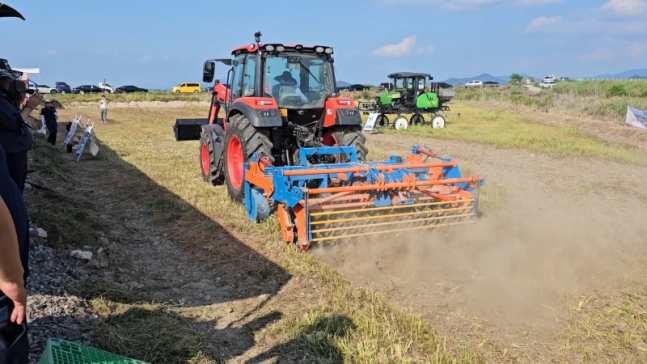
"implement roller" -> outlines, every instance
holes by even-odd
[[[214,84],[208,117],[203,119],[178,119],[174,127],[176,141],[199,141],[199,162],[203,180],[213,185],[226,185],[229,198],[244,205],[251,220],[262,221],[276,210],[284,241],[297,244],[304,252],[314,243],[325,243],[380,234],[456,225],[475,221],[478,204],[478,191],[484,180],[476,176],[462,177],[454,160],[440,158],[426,148],[414,146],[406,159],[395,156],[385,161],[369,162],[360,112],[352,99],[340,95],[337,91],[332,47],[328,46],[274,43],[260,44],[261,32],[256,32],[255,44],[243,45],[232,49],[232,58],[206,60],[203,67],[203,83],[214,82],[216,62],[229,66],[226,83],[232,87],[228,91],[223,84]]]
[[[396,155],[385,161],[359,163],[354,147],[325,147],[300,149],[300,160],[305,161],[313,157],[347,157],[350,161],[346,163],[336,163],[274,167],[261,155],[256,155],[245,166],[245,205],[249,218],[260,222],[270,216],[271,207],[276,206],[284,242],[295,243],[305,252],[312,244],[382,234],[459,225],[475,221],[478,207],[478,192],[484,182],[484,178],[473,175],[462,177],[455,160],[439,158],[428,149],[414,146],[410,155],[404,160]]]

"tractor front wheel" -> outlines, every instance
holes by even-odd
[[[200,141],[200,163],[203,180],[214,185],[221,185],[224,181],[224,175],[221,167],[222,165],[221,160],[223,151],[222,138],[224,132],[218,124],[213,131],[209,130],[202,133]],[[214,142],[214,132],[219,140]]]
[[[240,114],[230,118],[227,124],[224,141],[225,180],[230,198],[236,202],[244,202],[244,163],[250,160],[255,153],[260,153],[271,162],[273,163],[274,159],[271,153],[272,144],[269,138],[269,133],[259,130],[252,126],[244,115]]]
[[[368,150],[365,144],[366,138],[363,133],[360,126],[336,126],[324,130],[323,139],[323,144],[329,146],[354,146],[357,154],[359,162],[366,161]],[[343,158],[343,162],[348,162],[347,158]]]

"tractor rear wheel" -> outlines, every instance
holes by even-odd
[[[365,161],[368,153],[368,149],[365,144],[366,138],[363,133],[360,126],[335,126],[324,130],[322,144],[329,146],[354,146],[357,154],[358,159],[360,162]],[[343,158],[342,162],[348,162],[347,158]]]
[[[225,180],[229,196],[235,202],[244,202],[244,186],[243,175],[244,163],[250,160],[254,154],[260,153],[271,162],[274,163],[274,158],[271,153],[272,144],[269,138],[269,132],[258,129],[252,126],[244,115],[239,114],[230,118],[226,126],[224,145],[224,164]]]
[[[223,152],[222,147],[222,139],[219,140],[219,146],[214,141],[214,132],[220,139],[225,134],[221,127],[218,125],[213,128],[218,130],[207,130],[201,134],[200,145],[200,162],[203,180],[214,185],[221,185],[224,181],[224,174],[221,167],[222,165],[220,161]]]

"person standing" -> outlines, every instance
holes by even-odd
[[[41,109],[41,119],[42,123],[46,126],[48,131],[49,131],[49,135],[47,140],[50,144],[55,145],[57,140],[58,132],[58,116],[55,108],[51,99],[45,99],[45,107]]]
[[[16,185],[9,175],[4,150],[0,145],[0,253],[0,306],[0,364],[27,364],[29,360],[29,341],[27,333],[26,311],[27,301],[26,282],[29,276],[28,256],[29,246],[29,228],[27,211],[21,194]]]
[[[18,105],[22,99],[22,95],[16,90],[13,81],[21,75],[21,72],[12,70],[6,59],[0,59],[0,144],[4,149],[9,172],[22,194],[27,175],[28,151],[33,148],[33,137],[27,123],[30,114],[36,107],[40,105],[43,99],[42,95],[38,93],[29,98],[25,106],[20,111]]]
[[[107,123],[107,106],[108,102],[104,93],[100,102],[100,109],[101,123]]]

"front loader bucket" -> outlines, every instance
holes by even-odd
[[[485,179],[474,175],[462,177],[455,160],[439,158],[426,148],[415,147],[405,161],[394,155],[387,161],[358,163],[354,147],[300,148],[300,161],[319,161],[323,158],[340,158],[344,156],[351,162],[279,167],[272,167],[261,155],[247,163],[245,172],[246,208],[250,218],[259,221],[269,216],[270,205],[276,205],[283,238],[287,243],[296,243],[305,251],[313,243],[323,243],[375,235],[459,225],[475,221],[478,208],[478,193]]]

